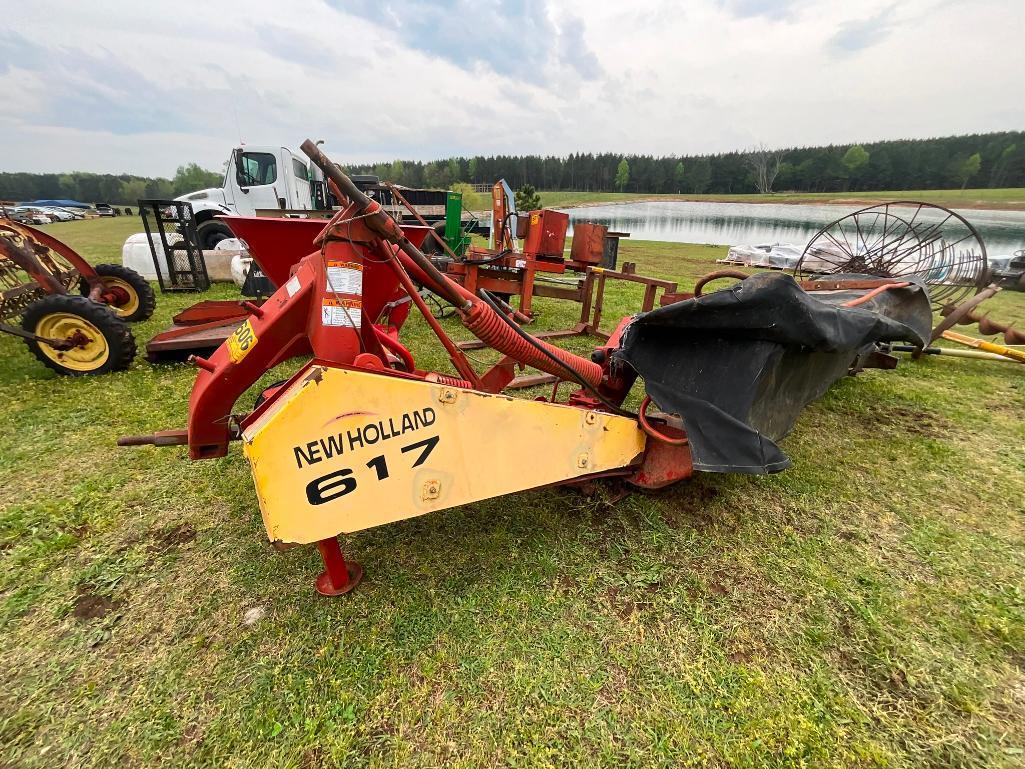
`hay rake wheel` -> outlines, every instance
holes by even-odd
[[[42,246],[33,235],[39,232],[12,222],[0,220],[0,320],[5,320],[22,314],[29,305],[49,294],[72,292],[81,282],[81,273],[71,261],[59,250]],[[35,275],[26,268],[26,264],[11,257],[8,252],[15,249],[26,250],[34,257],[38,271]]]
[[[101,265],[95,268],[64,243],[32,227],[2,219],[0,223],[0,333],[21,337],[38,360],[58,373],[73,376],[127,369],[136,354],[136,345],[127,321],[144,319],[152,313],[155,301],[152,289],[141,275],[119,265]],[[6,323],[20,315],[21,326]]]
[[[985,245],[977,230],[964,218],[950,209],[922,202],[896,201],[867,207],[840,218],[823,227],[808,243],[795,269],[798,279],[810,279],[820,275],[846,273],[918,279],[928,285],[932,303],[936,308],[958,303],[985,286],[987,278],[987,261]]]

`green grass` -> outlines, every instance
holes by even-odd
[[[546,489],[490,500],[347,537],[346,550],[368,568],[365,583],[347,599],[322,599],[311,590],[319,559],[309,546],[278,554],[267,546],[248,469],[237,448],[225,459],[190,464],[179,449],[116,449],[117,436],[183,425],[194,369],[137,362],[129,372],[76,380],[52,377],[13,337],[1,336],[0,373],[0,764],[21,767],[197,766],[224,767],[424,766],[1021,767],[1025,745],[1025,370],[1007,364],[932,358],[842,381],[807,411],[783,445],[795,467],[772,477],[702,476],[657,494],[634,494],[613,504],[605,490],[590,498],[568,490]],[[624,241],[621,258],[688,286],[725,248]],[[118,219],[48,227],[94,261],[115,261],[133,222]],[[162,295],[155,319],[135,328],[142,343],[196,296]],[[567,326],[578,314],[574,306],[539,300],[540,328]],[[422,324],[412,321],[407,334],[420,360],[445,367]],[[636,305],[639,293],[615,290],[606,304],[607,323]],[[993,316],[1025,318],[1025,296],[1004,292]],[[253,606],[267,613],[251,627],[242,618]],[[219,286],[203,298],[227,298],[231,291]]]
[[[675,200],[721,202],[823,203],[856,204],[863,202],[867,206],[877,201],[908,200],[922,201],[957,208],[981,208],[1025,210],[1025,188],[1009,188],[1005,189],[928,190],[833,193],[784,193],[762,194],[703,194],[661,195],[630,193],[559,192],[540,192],[543,204],[549,207],[561,207],[637,201],[671,201]]]

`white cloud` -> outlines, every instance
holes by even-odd
[[[166,3],[106,2],[99,6],[68,1],[20,4],[0,31],[0,89],[5,103],[0,122],[0,170],[96,170],[169,175],[177,165],[194,160],[217,169],[240,134],[248,142],[297,146],[305,137],[323,138],[335,158],[352,161],[500,153],[597,151],[669,153],[724,151],[760,142],[783,146],[1025,128],[1025,107],[1017,97],[1025,64],[1025,7],[1020,0],[962,2],[869,0],[855,4],[839,0],[648,0],[639,2],[451,0],[296,0],[284,14],[280,2]]]

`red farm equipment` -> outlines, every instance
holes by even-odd
[[[698,472],[770,473],[785,469],[790,462],[776,443],[789,432],[802,409],[838,378],[870,365],[893,366],[877,345],[899,339],[924,346],[932,323],[928,295],[921,281],[860,275],[799,282],[789,275],[774,273],[748,277],[721,291],[680,300],[621,320],[588,358],[566,351],[528,333],[514,321],[515,312],[482,286],[473,292],[440,271],[409,235],[309,140],[301,146],[327,178],[342,208],[318,233],[311,249],[281,276],[278,290],[262,304],[244,303],[247,319],[210,356],[192,358],[199,371],[189,400],[187,428],[121,438],[120,445],[187,445],[191,460],[223,457],[238,439],[251,466],[268,538],[276,545],[317,544],[326,566],[315,587],[326,596],[349,592],[364,575],[361,567],[343,557],[337,536],[525,489],[614,479],[639,489],[663,488]],[[424,302],[422,288],[451,305],[462,326],[503,358],[486,371],[477,371]],[[451,361],[452,374],[422,369],[399,335],[411,307],[416,307]],[[522,364],[569,384],[568,394],[524,399],[502,394]],[[252,411],[236,411],[236,401],[271,368],[296,355],[308,359],[292,377],[264,390]],[[269,276],[275,270],[263,243],[250,231],[247,243]],[[636,381],[647,391],[636,410],[625,404]],[[287,224],[260,225],[282,233]]]
[[[34,355],[45,365],[60,374],[71,375],[99,374],[128,368],[135,356],[136,344],[128,323],[144,320],[153,314],[156,294],[141,275],[120,265],[106,264],[94,267],[64,243],[35,228],[7,220],[0,220],[0,332],[23,338]],[[20,327],[3,322],[21,316]]]

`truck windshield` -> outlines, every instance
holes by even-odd
[[[275,182],[277,178],[276,163],[275,155],[268,153],[244,152],[241,156],[241,162],[238,169],[238,181],[241,186],[268,185]]]

